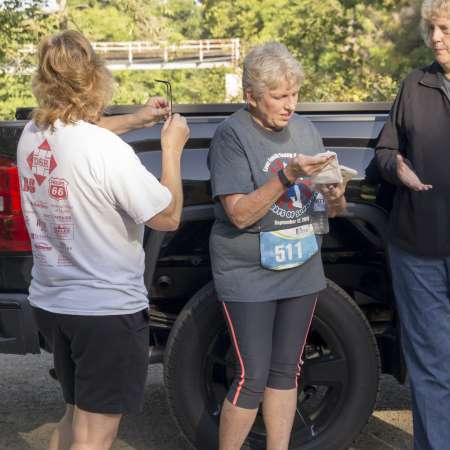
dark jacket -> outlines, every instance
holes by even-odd
[[[383,129],[376,148],[376,158],[379,171],[387,181],[398,186],[395,195],[390,219],[389,236],[391,242],[409,252],[420,256],[439,257],[450,257],[450,100],[444,90],[440,65],[435,62],[430,66],[416,70],[409,74],[402,84],[391,111],[390,116]],[[433,185],[433,189],[425,192],[415,192],[403,186],[396,174],[396,155],[399,151],[423,183]]]

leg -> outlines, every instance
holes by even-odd
[[[139,412],[142,408],[148,364],[149,324],[148,315],[145,310],[133,314],[104,316],[74,316],[68,318],[67,332],[71,337],[71,356],[75,366],[74,384],[75,400],[75,407],[72,427],[73,431],[73,441],[71,450],[108,450],[116,437],[122,414],[129,412]]]
[[[287,450],[289,446],[290,434],[292,429],[297,403],[297,388],[285,390],[275,389],[267,387],[264,394],[263,407],[263,414],[267,435],[267,450]]]
[[[72,441],[72,425],[74,405],[74,365],[71,356],[70,342],[62,331],[62,326],[64,319],[64,315],[52,313],[38,308],[33,308],[33,313],[40,332],[44,337],[53,353],[54,366],[63,392],[63,396],[66,404],[66,410],[64,416],[57,425],[51,437],[49,445],[49,450],[66,450],[70,448]]]
[[[282,300],[277,302],[277,309],[274,326],[271,365],[268,385],[264,394],[263,407],[264,420],[267,432],[267,450],[288,450],[289,442],[297,405],[297,378],[300,374],[301,360],[307,336],[312,320],[318,294],[314,294],[298,298]]]
[[[254,422],[258,409],[248,409],[235,406],[225,399],[222,409],[220,418],[219,437],[219,450],[240,450]]]
[[[72,427],[73,433],[73,442],[69,450],[109,450],[117,435],[119,424],[122,416],[118,414],[103,414],[88,412],[75,407],[73,418],[73,423]]]
[[[72,429],[73,413],[74,409],[73,405],[66,404],[66,410],[65,414],[56,427],[52,435],[49,445],[49,450],[69,450],[72,443]]]
[[[229,329],[230,337],[234,347],[237,361],[235,379],[229,391],[221,413],[219,435],[219,450],[240,450],[248,434],[255,419],[266,384],[268,375],[272,342],[272,329],[276,306],[276,302],[252,303],[240,303],[230,302],[223,305],[225,318]]]
[[[55,369],[67,404],[76,405],[73,412],[72,429],[72,444],[69,449],[86,450],[109,449],[117,432],[121,416],[124,412],[138,412],[142,409],[145,385],[148,367],[149,318],[146,310],[132,314],[105,316],[83,316],[54,314],[35,308],[35,315],[40,330],[48,340],[54,353]],[[58,445],[63,445],[63,436],[58,429],[52,439],[51,450],[59,450]],[[61,425],[66,430],[71,411],[65,415]],[[63,435],[66,443],[67,433]]]
[[[393,284],[400,323],[402,346],[409,373],[413,401],[414,449],[419,450],[440,450],[448,447],[450,440],[450,350],[450,309],[448,259],[433,259],[414,256],[391,245],[389,251],[392,273]]]

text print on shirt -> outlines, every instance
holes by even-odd
[[[24,208],[24,214],[34,249],[35,258],[42,265],[50,266],[73,265],[73,261],[68,257],[72,248],[64,243],[74,241],[74,224],[69,205],[65,203],[69,195],[69,183],[65,179],[50,176],[57,166],[57,162],[48,140],[45,140],[33,151],[29,155],[26,160],[34,178],[23,177],[23,191],[33,195],[39,189],[46,189],[50,203],[43,203],[30,202],[31,210]],[[42,211],[39,218],[33,208],[41,208],[49,210],[48,214]],[[55,247],[49,243],[54,242]]]
[[[290,188],[272,205],[271,210],[273,213],[282,218],[291,220],[300,218],[308,211],[314,199],[313,191],[309,188],[310,184],[309,180],[304,180],[298,182]],[[278,171],[286,167],[289,159],[293,158],[297,155],[293,153],[277,153],[268,158],[263,168],[263,172],[270,173],[274,176],[276,175]],[[305,222],[309,222],[309,218],[305,217]],[[282,225],[285,223],[280,223],[278,224]]]
[[[57,166],[56,161],[52,153],[52,150],[46,138],[38,147],[38,148],[31,152],[27,159],[28,164],[39,186],[41,185]]]

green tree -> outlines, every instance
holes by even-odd
[[[89,7],[85,5],[75,6],[70,6],[68,17],[69,26],[74,27],[80,31],[91,41],[130,41],[135,40],[134,29],[135,25],[131,17],[125,14],[117,8],[112,5],[105,5],[95,4]]]
[[[159,8],[160,4],[159,0],[111,0],[110,4],[131,20],[130,31],[133,39],[143,41],[143,40],[156,41],[167,40],[169,36],[168,26],[164,17],[159,14]]]
[[[389,34],[389,39],[392,44],[386,57],[386,61],[389,65],[383,69],[392,73],[395,78],[401,79],[410,71],[412,67],[421,67],[430,63],[433,59],[432,51],[424,45],[420,31],[420,18],[421,0],[416,0],[404,1],[397,10],[394,19],[391,23],[391,28]]]
[[[56,17],[43,14],[38,1],[31,1],[25,4],[19,0],[5,0],[0,10],[0,119],[13,119],[16,107],[35,105],[31,92],[30,85],[30,70],[34,61],[34,56],[21,51],[24,45],[29,43],[36,44],[41,37],[55,31],[58,25]]]
[[[16,107],[35,104],[31,94],[29,69],[34,57],[20,51],[23,45],[29,43],[36,44],[42,35],[51,33],[66,26],[79,29],[93,41],[149,40],[174,42],[185,39],[239,37],[243,56],[253,44],[274,40],[285,43],[303,64],[307,77],[301,91],[301,99],[312,101],[352,101],[391,100],[398,89],[398,83],[412,68],[427,64],[432,60],[432,54],[423,44],[418,28],[421,0],[206,0],[200,2],[193,0],[58,0],[64,8],[57,14],[45,15],[40,12],[39,1],[31,1],[24,8],[22,0],[4,0],[0,12],[0,118],[12,118]],[[141,103],[152,93],[162,92],[161,86],[153,82],[155,78],[171,79],[176,102],[223,102],[226,69],[211,70],[192,70],[129,72],[113,73],[118,83],[114,103]]]
[[[159,79],[171,80],[174,104],[181,103],[221,103],[225,101],[225,74],[230,70],[218,68],[219,69],[187,70],[170,70],[140,71],[136,72],[124,71],[115,72],[114,77],[117,83],[114,96],[113,103],[118,104],[140,104],[145,102],[150,96],[157,95],[165,95],[164,87],[159,83],[154,80]]]
[[[410,5],[404,0],[323,0],[319,2],[315,0],[204,0],[204,37],[217,37],[236,36],[244,39],[244,51],[254,44],[271,40],[283,41],[304,65],[307,76],[302,92],[303,98],[312,101],[364,101],[392,99],[397,90],[399,81],[406,71],[417,64],[418,59],[424,60],[428,53],[417,36],[417,12],[410,26],[410,35],[405,32],[408,26],[398,20]],[[411,51],[406,55],[393,39],[407,42]],[[417,5],[419,0],[413,0]]]
[[[171,34],[171,39],[176,38],[177,40],[186,39],[200,39],[202,32],[202,15],[203,5],[193,0],[168,0],[159,2],[158,12],[165,20]]]

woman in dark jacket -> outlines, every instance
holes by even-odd
[[[378,143],[376,153],[378,168],[385,180],[397,186],[390,218],[389,235],[389,254],[394,288],[401,327],[402,343],[411,383],[414,430],[414,449],[419,450],[437,450],[449,448],[450,436],[450,204],[449,148],[450,130],[450,0],[425,0],[422,7],[422,26],[425,42],[434,52],[435,60],[430,66],[412,71],[404,81]]]

